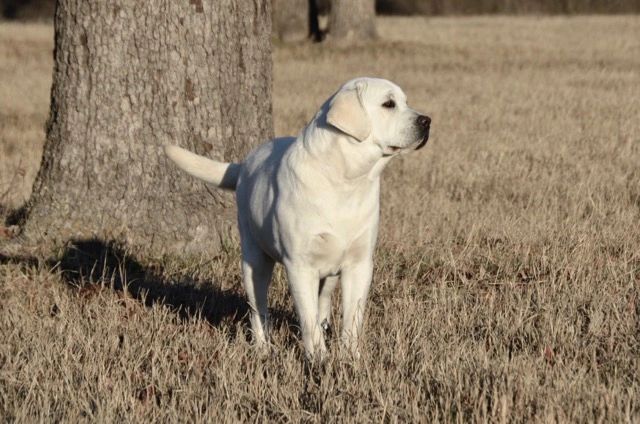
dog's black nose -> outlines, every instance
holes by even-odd
[[[420,115],[417,119],[417,121],[418,125],[424,128],[428,128],[430,127],[431,119],[430,117],[424,115]]]

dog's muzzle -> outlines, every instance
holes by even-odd
[[[418,132],[418,138],[421,140],[415,149],[418,150],[423,147],[427,143],[429,136],[430,126],[431,122],[431,118],[425,115],[419,115],[416,119],[416,125]]]

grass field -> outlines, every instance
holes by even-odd
[[[349,78],[364,74],[391,78],[406,90],[411,105],[433,117],[432,138],[425,149],[392,162],[383,179],[381,230],[361,361],[346,362],[333,340],[329,358],[322,368],[305,370],[283,272],[278,269],[271,293],[275,351],[267,358],[252,350],[246,321],[237,250],[198,262],[157,264],[152,270],[106,257],[101,265],[74,275],[55,261],[0,257],[0,418],[4,421],[182,421],[383,422],[480,421],[639,422],[640,414],[640,17],[592,17],[385,18],[378,21],[381,41],[352,48],[304,44],[274,47],[274,122],[277,135],[297,133],[328,95]],[[7,208],[19,206],[27,197],[38,166],[47,112],[52,58],[52,27],[0,24],[0,201]]]

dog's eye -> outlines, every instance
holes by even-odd
[[[396,105],[395,101],[391,100],[389,100],[384,103],[381,105],[385,108],[387,108],[391,109],[396,107]]]

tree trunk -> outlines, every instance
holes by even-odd
[[[284,42],[302,41],[308,38],[310,34],[309,21],[309,0],[272,0],[273,26],[273,32],[277,35],[278,39]]]
[[[272,136],[271,89],[270,1],[202,0],[177,1],[167,0],[140,1],[58,0],[55,16],[55,60],[50,113],[42,163],[29,204],[24,232],[27,238],[49,246],[73,239],[93,238],[124,242],[145,254],[154,256],[179,252],[216,253],[235,222],[232,194],[213,189],[179,171],[162,153],[162,143],[174,143],[206,156],[225,161],[240,161],[252,147]]]
[[[377,34],[375,26],[375,0],[332,0],[329,25],[329,32],[331,39],[338,40],[354,41],[359,40],[367,40],[376,38]]]

